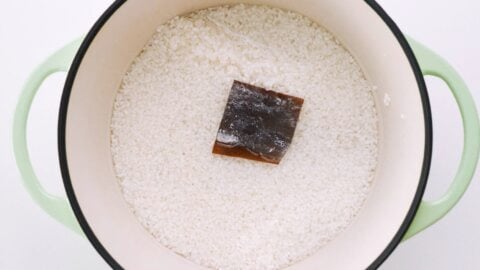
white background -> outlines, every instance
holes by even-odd
[[[24,190],[13,159],[11,141],[11,126],[13,110],[22,85],[31,70],[47,56],[61,46],[87,32],[95,20],[111,2],[110,0],[30,0],[9,1],[1,0],[0,8],[0,170],[2,174],[0,180],[0,269],[28,269],[105,270],[109,268],[85,239],[72,233],[51,219],[34,204]],[[404,32],[429,46],[447,59],[463,76],[473,93],[478,104],[480,100],[480,2],[472,0],[381,0],[379,1]],[[392,270],[408,269],[469,270],[480,269],[480,185],[477,174],[468,192],[455,209],[442,221],[405,243],[401,244],[381,269]],[[459,116],[451,95],[443,83],[436,79],[427,79],[432,102],[434,123],[434,159],[426,197],[435,198],[441,195],[446,189],[455,172],[459,159],[462,142],[462,130]],[[29,142],[35,167],[45,186],[54,193],[63,194],[56,153],[56,132],[57,112],[64,74],[56,74],[46,80],[33,107],[29,129]]]

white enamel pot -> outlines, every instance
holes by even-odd
[[[480,131],[477,111],[467,88],[457,73],[441,58],[413,40],[407,40],[393,22],[375,1],[345,0],[245,0],[244,3],[265,4],[302,13],[328,29],[350,50],[371,82],[378,87],[375,97],[380,121],[379,162],[373,187],[363,208],[353,223],[339,236],[315,254],[291,266],[288,270],[328,270],[375,269],[390,255],[401,240],[412,236],[440,219],[455,205],[466,190],[474,172],[478,159]],[[36,202],[54,218],[78,232],[84,233],[105,260],[115,269],[143,270],[164,269],[193,270],[202,268],[162,246],[142,227],[124,201],[113,169],[110,148],[110,119],[116,92],[127,69],[160,24],[177,15],[212,6],[236,3],[236,0],[118,0],[105,12],[84,39],[68,45],[46,60],[32,75],[23,90],[15,116],[13,137],[16,158],[26,187]],[[60,108],[58,142],[61,170],[69,201],[52,196],[44,190],[35,175],[29,160],[25,130],[30,104],[41,82],[51,73],[69,69]],[[428,176],[432,147],[432,130],[430,108],[423,75],[432,75],[444,79],[454,94],[462,115],[465,135],[462,162],[449,190],[442,198],[434,202],[423,202],[422,197]],[[386,95],[391,101],[388,107],[382,103]]]

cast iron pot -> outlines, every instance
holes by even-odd
[[[375,269],[387,258],[401,241],[414,235],[440,219],[455,205],[466,190],[474,172],[478,158],[480,131],[478,117],[473,100],[460,76],[440,57],[415,41],[406,39],[394,23],[375,1],[343,0],[244,0],[245,3],[265,4],[299,12],[318,22],[329,30],[350,50],[362,67],[369,80],[378,87],[375,96],[380,121],[379,162],[373,187],[363,208],[353,223],[338,237],[315,254],[288,268],[292,270],[345,269]],[[105,12],[84,39],[68,45],[49,58],[33,73],[24,89],[16,110],[13,136],[16,159],[27,189],[35,200],[48,214],[77,232],[84,233],[103,258],[115,269],[145,270],[172,269],[186,270],[202,268],[160,245],[154,239],[139,223],[124,201],[113,169],[110,148],[110,121],[115,95],[126,70],[161,23],[177,15],[212,6],[235,3],[237,0],[118,0]],[[58,144],[61,170],[69,201],[48,194],[38,181],[31,166],[26,145],[25,127],[31,102],[42,81],[50,74],[69,69],[60,106],[58,128]],[[432,75],[443,79],[451,89],[459,106],[464,126],[464,146],[462,160],[457,174],[445,196],[434,202],[421,201],[428,176],[432,149],[432,134],[431,113],[423,75]],[[386,106],[382,101],[386,97],[392,101]]]

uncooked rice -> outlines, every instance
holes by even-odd
[[[372,88],[352,56],[330,33],[303,15],[271,7],[240,4],[207,9],[174,18],[161,25],[126,74],[115,101],[111,127],[111,145],[114,165],[125,199],[140,222],[160,244],[196,263],[214,269],[278,269],[286,267],[318,251],[343,231],[353,220],[361,208],[371,186],[377,159],[377,121]],[[292,144],[279,165],[217,155],[210,153],[233,80],[238,80],[305,99]]]

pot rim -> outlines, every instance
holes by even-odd
[[[58,129],[58,147],[60,168],[67,196],[73,211],[83,231],[93,246],[106,262],[114,269],[124,269],[110,254],[100,242],[89,225],[84,215],[78,202],[74,191],[69,172],[67,158],[65,138],[68,107],[70,96],[77,72],[90,45],[104,25],[110,18],[127,0],[116,0],[100,17],[89,31],[76,54],[68,73],[63,91],[59,110]],[[429,99],[424,78],[416,58],[404,35],[395,23],[383,9],[375,0],[364,0],[373,9],[389,28],[401,46],[415,75],[422,102],[425,130],[425,142],[424,155],[421,174],[415,196],[408,211],[407,215],[400,227],[391,241],[367,269],[376,269],[390,256],[401,241],[413,220],[417,211],[424,193],[430,169],[432,150],[432,119]]]

